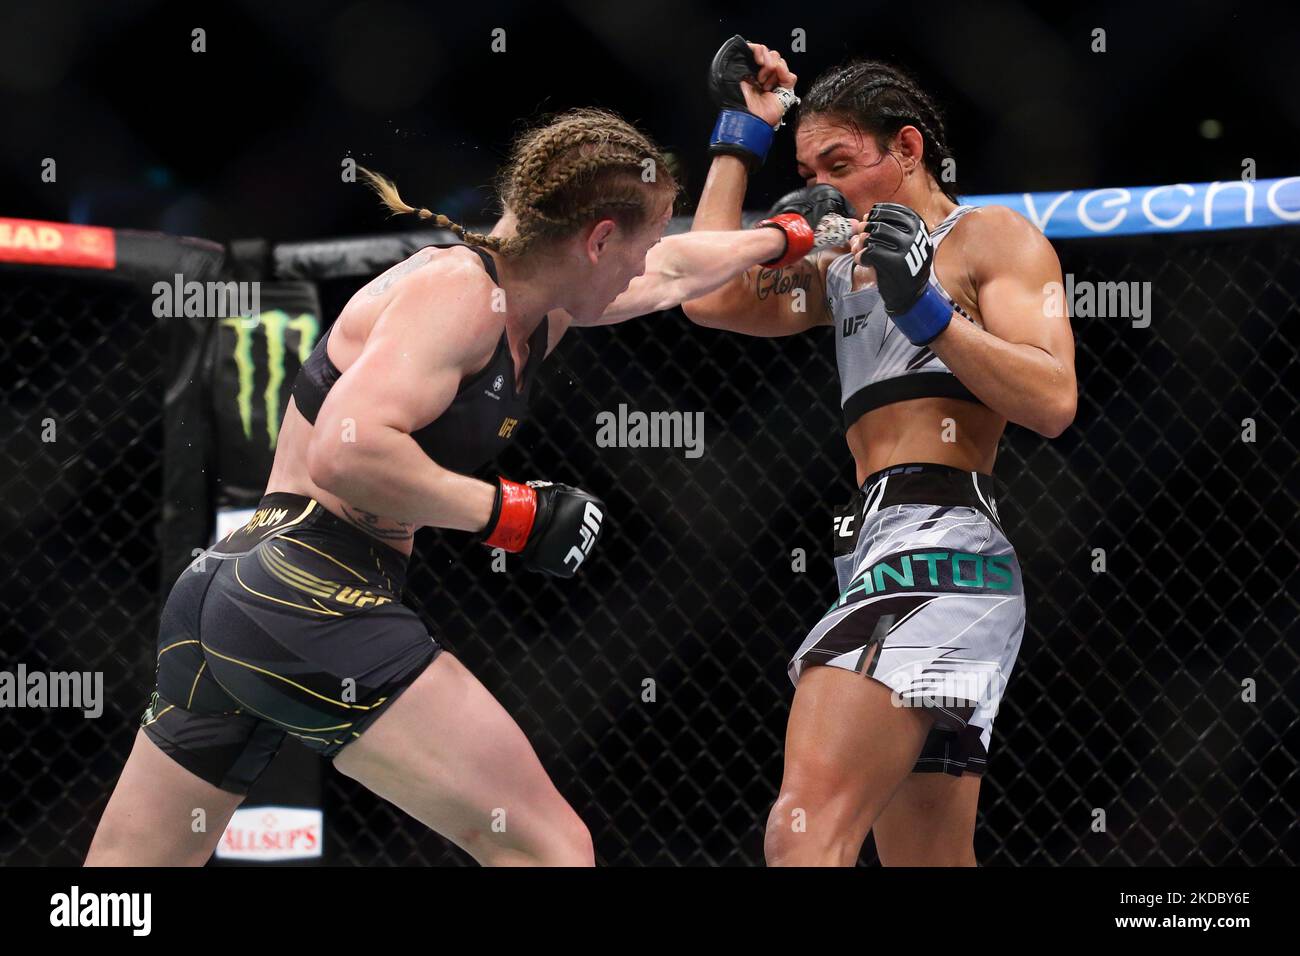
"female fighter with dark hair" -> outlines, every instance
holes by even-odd
[[[774,337],[825,325],[833,327],[844,424],[860,491],[836,519],[835,550],[840,596],[795,653],[788,672],[797,686],[787,729],[783,782],[767,824],[765,850],[769,864],[852,865],[869,830],[886,865],[974,865],[973,837],[980,782],[987,761],[994,715],[1020,646],[1026,609],[1020,570],[998,516],[992,473],[1000,437],[1009,421],[1054,438],[1073,421],[1077,398],[1072,335],[1060,297],[1061,269],[1051,244],[1029,222],[1008,208],[959,205],[942,121],[930,97],[903,73],[883,63],[859,59],[829,71],[816,81],[798,109],[795,152],[806,186],[776,208],[864,213],[865,229],[844,253],[821,251],[789,267],[756,267],[682,307],[698,325]],[[724,116],[714,133],[712,168],[693,223],[700,231],[738,228],[749,166],[762,154],[783,106],[773,94],[749,87],[744,42],[734,37],[714,58],[713,87]],[[757,64],[773,63],[771,51],[758,47]]]
[[[198,865],[207,860],[243,796],[288,733],[485,864],[592,864],[593,848],[587,828],[555,788],[518,726],[480,683],[432,637],[400,599],[415,530],[425,525],[476,533],[484,545],[518,554],[527,567],[568,578],[586,561],[606,519],[599,499],[575,488],[543,482],[480,481],[467,475],[491,460],[523,420],[538,367],[569,327],[609,323],[663,309],[706,292],[753,263],[803,255],[815,245],[812,231],[799,216],[781,220],[775,229],[662,237],[678,189],[656,145],[613,113],[578,109],[527,133],[518,141],[499,185],[504,214],[489,236],[473,234],[439,216],[467,245],[423,248],[358,290],[305,364],[293,388],[266,493],[253,518],[181,573],[159,622],[157,690],[88,853],[88,865]],[[371,174],[371,182],[392,210],[430,215],[404,204],[392,183]]]

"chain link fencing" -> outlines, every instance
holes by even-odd
[[[1024,646],[996,723],[975,845],[981,862],[998,865],[1294,864],[1300,856],[1297,821],[1297,566],[1300,229],[1055,243],[1074,282],[1151,282],[1150,323],[1075,316],[1081,403],[1075,425],[1052,442],[1012,426],[999,453],[1000,511],[1023,568],[1029,604]],[[559,788],[592,830],[599,862],[618,865],[759,865],[764,822],[780,782],[782,741],[792,690],[785,671],[789,656],[835,595],[830,515],[852,492],[830,329],[772,341],[695,328],[677,310],[611,327],[573,331],[546,364],[534,392],[533,416],[497,467],[506,476],[571,482],[603,496],[610,514],[600,549],[576,580],[560,583],[516,568],[494,574],[490,554],[458,534],[421,531],[406,598],[520,723]],[[0,272],[0,309],[9,327],[0,347],[0,408],[10,439],[0,452],[3,567],[0,574],[6,668],[104,670],[106,709],[97,721],[70,711],[1,711],[0,863],[76,863],[81,859],[147,700],[160,587],[157,540],[162,491],[162,344],[132,293],[107,284]],[[328,773],[324,799],[328,862],[361,865],[466,864],[467,856],[347,778]],[[598,413],[628,411],[703,413],[704,454],[692,459],[686,449],[598,447]],[[320,281],[324,314],[332,316],[358,282]],[[60,421],[60,441],[40,442],[41,420]]]

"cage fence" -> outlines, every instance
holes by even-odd
[[[1051,442],[1012,426],[1000,447],[1000,510],[1024,571],[1029,613],[1021,655],[995,726],[975,848],[982,862],[998,865],[1294,864],[1300,855],[1297,823],[1297,569],[1300,229],[1057,241],[1065,273],[1082,282],[1150,283],[1150,324],[1119,317],[1075,317],[1080,399],[1075,425]],[[619,865],[760,865],[764,822],[779,785],[791,652],[835,595],[829,519],[853,489],[829,329],[772,341],[697,329],[676,310],[615,326],[574,331],[542,369],[530,420],[497,468],[503,475],[571,482],[605,498],[610,520],[598,554],[574,581],[556,582],[509,565],[502,574],[468,536],[425,529],[419,535],[406,599],[518,721],[559,788],[591,829],[600,863]],[[103,671],[106,707],[96,720],[68,710],[9,710],[0,715],[0,864],[77,864],[129,748],[152,683],[154,632],[167,570],[157,543],[164,518],[164,395],[168,380],[168,337],[140,289],[121,282],[1,269],[0,409],[8,439],[0,452],[0,597],[7,668]],[[323,798],[328,862],[358,865],[467,864],[466,855],[340,774],[327,774]],[[600,447],[596,415],[620,409],[701,414],[704,449]],[[320,278],[321,314],[332,317],[358,281]],[[47,419],[58,440],[41,440]]]

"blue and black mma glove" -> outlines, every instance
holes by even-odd
[[[887,313],[893,322],[914,345],[926,346],[945,330],[950,322],[954,307],[929,281],[934,251],[925,223],[917,213],[908,207],[893,203],[876,203],[866,219],[867,242],[858,257],[858,264],[875,268],[879,291]]]
[[[709,79],[710,94],[720,113],[711,136],[709,150],[711,155],[734,155],[744,160],[751,170],[761,166],[773,141],[776,127],[748,111],[741,85],[743,79],[753,79],[758,74],[758,66],[746,41],[737,34],[725,42],[716,53],[710,68]],[[790,90],[776,90],[787,108],[799,100]]]

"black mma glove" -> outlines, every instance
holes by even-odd
[[[858,218],[852,206],[839,190],[828,184],[818,184],[811,186],[806,186],[788,193],[776,202],[768,213],[768,218],[784,213],[798,213],[815,226],[828,214],[834,214],[850,219]]]
[[[819,184],[789,192],[777,202],[758,226],[777,226],[786,232],[787,246],[783,256],[761,264],[770,267],[781,267],[793,263],[812,251],[847,245],[852,235],[852,225],[848,220],[857,216],[841,192],[828,184]],[[800,216],[809,225],[809,234],[804,236],[787,221],[792,216]]]
[[[947,328],[953,312],[953,305],[929,283],[933,257],[933,248],[924,222],[918,214],[908,207],[893,203],[876,203],[867,218],[865,230],[868,239],[858,258],[858,264],[875,268],[879,291],[887,313],[897,326],[914,345],[926,346]]]
[[[482,542],[485,546],[519,554],[529,569],[564,578],[573,577],[598,540],[603,526],[605,506],[597,497],[571,486],[543,481],[531,481],[523,485],[499,477],[493,512],[482,534]]]
[[[775,128],[759,117],[749,112],[741,86],[741,80],[755,78],[759,70],[751,49],[741,36],[736,35],[725,42],[717,52],[711,64],[708,83],[711,96],[720,113],[711,136],[709,149],[710,155],[733,155],[742,158],[752,169],[761,166],[774,138]],[[787,109],[799,100],[791,90],[777,90]]]

